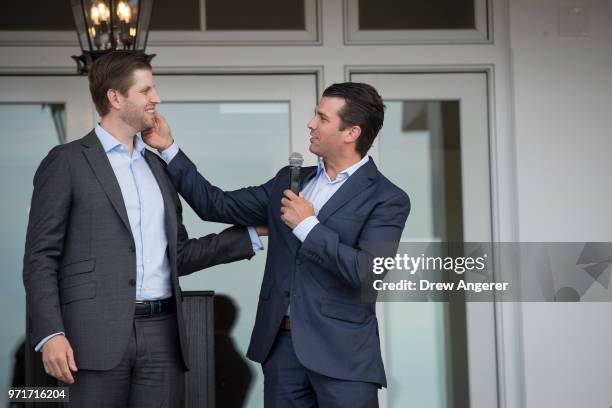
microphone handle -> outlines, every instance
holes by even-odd
[[[290,190],[294,193],[298,195],[299,195],[299,183],[300,171],[300,167],[292,167],[294,166],[290,167]]]

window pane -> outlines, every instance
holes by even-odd
[[[392,181],[411,196],[411,211],[402,238],[409,241],[427,242],[436,241],[463,241],[462,181],[461,162],[459,101],[386,101],[385,123],[379,142],[381,171]],[[385,347],[388,358],[386,362],[389,385],[388,400],[390,408],[411,406],[440,408],[469,406],[467,377],[466,318],[465,305],[459,302],[452,303],[432,302],[386,302],[384,306],[385,314]]]
[[[266,43],[279,41],[286,42],[316,42],[319,37],[316,15],[317,11],[317,0],[264,0],[255,3],[242,0],[177,0],[175,1],[156,1],[153,6],[150,24],[149,44],[179,45],[187,43],[192,44],[219,43]],[[51,3],[41,0],[34,0],[27,3],[15,1],[7,4],[0,16],[0,34],[4,31],[63,31],[48,38],[31,32],[12,38],[4,36],[3,40],[9,43],[27,43],[46,42],[62,45],[71,41],[70,32],[76,32],[70,2]]]
[[[206,30],[305,30],[305,9],[304,0],[261,0],[256,2],[245,0],[205,0],[206,16]]]
[[[413,207],[402,238],[423,241],[463,241],[461,167],[459,137],[459,101],[386,101],[387,109],[385,117],[385,125],[381,133],[380,142],[381,167],[386,175],[401,188],[410,193]]]
[[[475,11],[474,0],[420,0],[406,1],[384,0],[359,0],[359,30],[416,30],[439,29],[475,29]]]
[[[274,176],[278,169],[286,165],[289,154],[289,104],[285,102],[166,102],[158,106],[158,110],[167,118],[174,134],[180,135],[180,146],[196,164],[203,163],[207,177],[224,188],[229,189],[261,184]]]
[[[56,132],[56,126],[62,126],[63,108],[60,116],[59,105],[55,105],[55,119],[52,115],[52,111],[48,105],[32,104],[0,104],[0,138],[3,142],[3,147],[0,151],[0,190],[4,193],[0,205],[0,217],[2,228],[0,234],[0,256],[3,266],[3,283],[0,287],[0,310],[11,311],[3,314],[3,328],[0,332],[0,384],[7,386],[11,383],[15,364],[23,369],[25,362],[15,363],[15,353],[25,339],[25,293],[22,281],[22,267],[25,239],[32,189],[33,175],[41,160],[53,146],[58,144],[59,137]]]
[[[69,1],[55,1],[51,7],[49,0],[32,0],[25,2],[15,1],[7,2],[2,13],[0,13],[0,30],[10,30],[21,31],[32,30],[36,31],[55,30],[66,30],[71,31],[75,30],[72,12]],[[180,31],[200,30],[200,0],[175,0],[171,1],[155,1],[151,18],[151,30],[173,30]]]
[[[153,30],[192,31],[196,31],[201,30],[200,21],[200,0],[175,0],[171,1],[155,1],[153,6],[150,29]]]
[[[69,1],[59,1],[51,2],[47,0],[40,0],[18,1],[14,0],[12,1],[3,2],[2,11],[0,14],[0,30],[15,31],[38,30],[75,30],[71,7]]]

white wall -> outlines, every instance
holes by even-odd
[[[510,40],[512,55],[518,200],[518,226],[520,241],[612,241],[612,159],[612,2],[608,0],[576,1],[541,0],[510,0]],[[526,407],[612,407],[612,304],[606,303],[554,304],[522,304],[522,319]],[[559,8],[571,6],[586,8],[589,16],[589,35],[582,37],[559,36]]]

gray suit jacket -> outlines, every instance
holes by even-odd
[[[96,134],[92,131],[82,139],[55,147],[42,161],[34,177],[34,186],[26,240],[23,275],[31,330],[28,334],[33,347],[48,334],[64,331],[73,348],[77,365],[80,369],[107,370],[118,364],[127,347],[133,322],[135,304],[136,258],[134,242],[120,188],[110,163]],[[231,227],[218,234],[213,234],[197,239],[189,239],[182,221],[180,200],[165,171],[163,161],[154,154],[146,150],[145,157],[159,185],[164,201],[168,251],[183,360],[187,370],[186,337],[181,305],[182,297],[178,277],[214,265],[249,258],[254,254],[248,233],[244,227]]]

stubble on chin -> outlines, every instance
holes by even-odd
[[[155,127],[155,121],[154,117],[150,117],[150,114],[145,112],[141,117],[141,128],[143,128],[139,131],[146,131],[151,129]]]
[[[149,123],[145,117],[133,114],[127,114],[122,118],[124,122],[134,129],[136,133],[144,131],[150,129],[154,127],[154,122],[152,119]]]
[[[142,129],[138,130],[141,132],[147,131],[153,129],[155,125],[153,121],[150,122],[152,123],[148,123],[146,122],[148,121],[144,120],[142,125]]]

